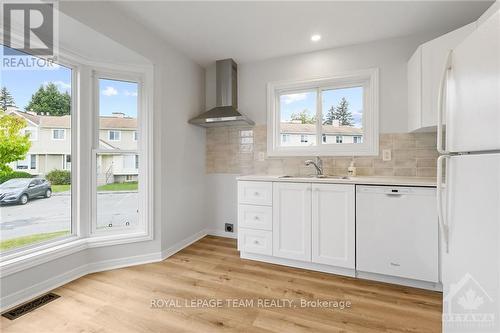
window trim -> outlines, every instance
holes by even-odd
[[[54,141],[64,141],[66,138],[66,129],[62,128],[55,128],[51,129],[51,139]],[[56,133],[56,131],[63,131],[63,138],[56,138],[54,137],[54,133]]]
[[[267,87],[267,156],[273,156],[374,156],[378,155],[379,145],[379,72],[378,67],[364,70],[348,72],[323,78],[290,81],[268,82]],[[279,96],[285,93],[293,93],[314,90],[318,91],[316,104],[317,108],[317,126],[321,121],[322,117],[321,110],[321,92],[325,90],[353,87],[363,86],[364,92],[364,114],[363,118],[364,140],[361,144],[348,143],[339,145],[331,144],[322,144],[321,131],[316,132],[317,137],[316,146],[305,146],[293,147],[280,145],[280,131]]]

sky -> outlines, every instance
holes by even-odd
[[[72,70],[63,66],[57,66],[57,68],[50,70],[32,69],[34,70],[1,70],[0,82],[0,86],[6,86],[13,97],[17,107],[23,110],[28,104],[32,96],[42,85],[46,85],[49,82],[55,83],[60,92],[68,92],[71,96],[71,80]],[[112,112],[122,112],[131,117],[137,117],[137,99],[138,87],[137,83],[103,79],[99,79],[99,95],[100,115],[111,115]]]
[[[349,110],[352,112],[356,128],[362,128],[363,92],[363,87],[354,87],[349,88],[335,89],[323,91],[322,98],[322,106],[323,116],[325,116],[328,111],[332,106],[336,107],[343,96],[349,103]],[[280,99],[281,113],[281,121],[290,121],[290,116],[294,113],[301,113],[305,108],[312,117],[316,112],[316,93],[315,91],[281,95]]]

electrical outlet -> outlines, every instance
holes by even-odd
[[[382,152],[382,157],[383,161],[391,161],[392,157],[391,154],[391,150],[389,149],[384,149]]]
[[[231,223],[225,223],[225,231],[228,232],[232,232],[230,233],[234,232],[233,224]]]

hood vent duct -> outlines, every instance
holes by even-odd
[[[233,59],[216,60],[216,107],[209,110],[201,114],[194,118],[189,120],[189,123],[205,127],[230,126],[245,126],[256,124],[245,115],[238,111],[237,84],[237,65]]]

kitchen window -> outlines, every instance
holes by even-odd
[[[65,129],[53,129],[52,132],[52,139],[55,140],[64,140],[65,138]]]
[[[269,156],[301,156],[320,155],[335,156],[378,155],[378,69],[370,69],[334,76],[327,78],[285,82],[268,83],[268,137],[267,150]]]
[[[120,141],[121,136],[121,132],[119,131],[109,131],[108,134],[108,139],[111,141]]]

